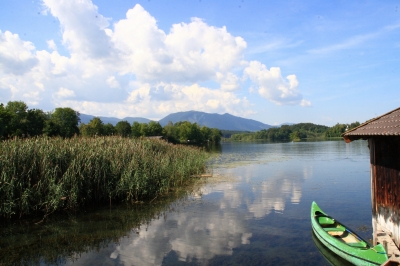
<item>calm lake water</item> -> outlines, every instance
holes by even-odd
[[[369,152],[366,141],[355,141],[346,145],[344,141],[322,141],[318,142],[273,143],[223,143],[210,162],[213,175],[209,182],[197,187],[189,193],[178,193],[160,202],[138,206],[100,210],[79,216],[71,214],[68,219],[36,225],[10,227],[2,230],[2,238],[0,242],[0,262],[7,263],[78,265],[330,265],[324,256],[340,266],[345,263],[321,247],[313,238],[310,219],[310,203],[315,200],[322,209],[354,230],[367,240],[372,239],[370,187],[369,174]]]

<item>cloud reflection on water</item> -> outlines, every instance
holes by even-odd
[[[222,212],[218,211],[218,207],[214,205],[202,206],[208,211],[200,211],[200,209],[192,206],[182,212],[169,214],[167,221],[161,220],[154,220],[146,230],[141,230],[139,235],[135,235],[124,238],[111,255],[114,259],[119,256],[119,261],[127,265],[161,265],[164,256],[173,250],[179,255],[179,259],[183,261],[190,261],[195,258],[201,261],[205,261],[212,258],[217,255],[231,255],[233,248],[237,247],[242,244],[250,244],[249,240],[252,235],[245,227],[244,221],[239,214],[231,210]],[[199,201],[197,205],[202,205]]]
[[[236,175],[235,182],[222,182],[206,186],[201,190],[202,197],[194,195],[195,201],[184,209],[174,213],[169,213],[166,219],[153,220],[146,230],[141,229],[140,234],[133,233],[120,241],[120,245],[115,248],[110,257],[126,265],[161,265],[166,256],[172,251],[178,255],[180,261],[189,261],[205,262],[218,255],[231,255],[234,248],[251,243],[252,232],[246,225],[250,219],[261,219],[274,211],[279,213],[283,212],[288,201],[292,203],[299,203],[302,195],[302,183],[312,175],[312,168],[306,168],[296,173],[303,173],[303,176],[293,175],[283,170],[277,171],[269,178],[259,173],[265,173],[266,165],[255,164],[241,167],[226,169],[222,172],[226,175]]]

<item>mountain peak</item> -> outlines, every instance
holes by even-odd
[[[171,114],[160,120],[159,122],[163,127],[170,121],[174,123],[182,121],[188,121],[192,123],[196,123],[202,126],[206,126],[210,128],[217,128],[221,130],[246,131],[256,131],[271,128],[272,126],[250,119],[243,118],[231,115],[232,114],[226,113],[221,115],[213,113],[214,114],[197,111],[188,111],[184,112],[180,112]]]
[[[266,124],[250,119],[235,116],[228,113],[220,114],[197,111],[191,110],[193,111],[184,111],[171,114],[158,121],[163,126],[167,125],[169,121],[176,123],[182,121],[188,121],[192,123],[196,123],[201,126],[206,126],[210,128],[217,128],[221,130],[244,131],[258,131],[263,129],[267,129],[273,127],[273,126]],[[128,121],[131,125],[133,122],[146,123],[150,122],[150,120],[145,118],[135,117],[127,117],[120,119],[113,117],[99,117],[103,122],[104,124],[109,123],[113,124],[115,126],[118,122],[123,120]],[[81,122],[86,124],[96,116],[80,114]]]

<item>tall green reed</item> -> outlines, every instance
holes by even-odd
[[[50,213],[64,209],[76,209],[81,206],[116,201],[137,201],[153,198],[161,194],[168,193],[170,188],[184,184],[192,175],[204,172],[208,155],[200,149],[187,146],[169,144],[161,140],[145,139],[132,139],[117,137],[75,138],[68,139],[40,137],[28,139],[15,139],[2,142],[0,148],[0,216],[8,218],[36,213]]]

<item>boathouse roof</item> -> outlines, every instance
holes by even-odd
[[[361,139],[368,139],[373,137],[382,136],[400,136],[400,108],[391,111],[378,117],[371,119],[357,127],[347,131],[341,135],[347,143],[348,143],[354,140]]]

